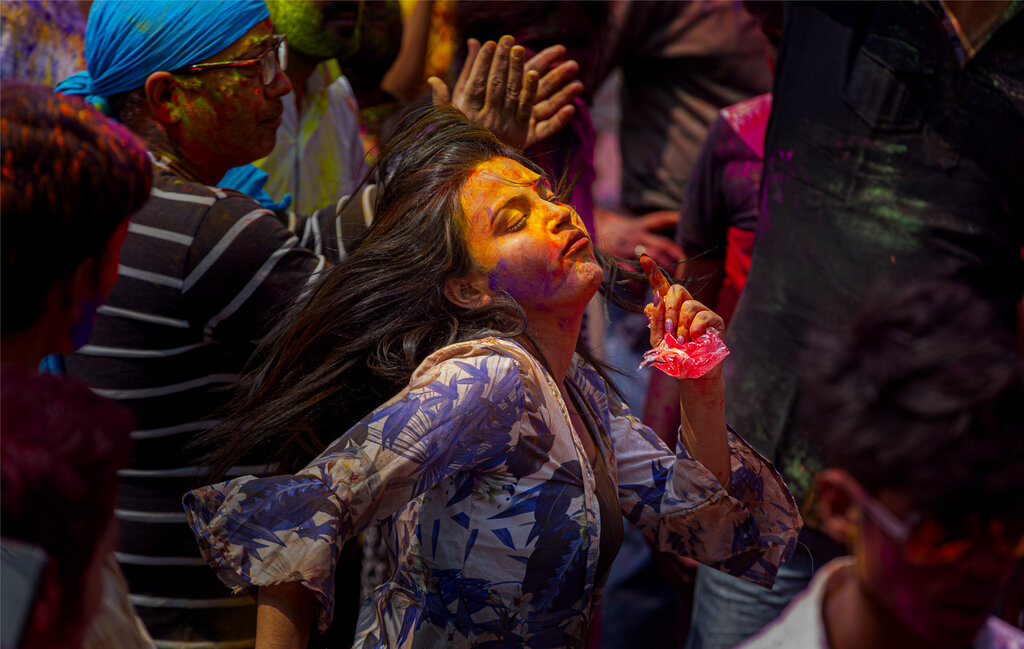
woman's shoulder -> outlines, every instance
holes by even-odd
[[[524,347],[512,339],[497,337],[489,337],[455,343],[441,348],[431,354],[420,364],[411,377],[411,382],[415,383],[431,375],[436,376],[438,372],[445,370],[471,372],[473,367],[485,367],[496,372],[513,372],[534,374],[540,369],[540,365]]]

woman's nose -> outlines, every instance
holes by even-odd
[[[563,203],[550,203],[552,210],[552,218],[551,220],[553,229],[561,229],[567,226],[574,226],[572,216],[574,212],[569,206]]]

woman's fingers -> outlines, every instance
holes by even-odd
[[[665,328],[667,332],[671,332],[676,338],[680,338],[679,334],[680,310],[681,306],[684,301],[679,291],[682,287],[678,285],[671,285],[663,298],[665,305]]]
[[[680,284],[675,284],[670,287],[663,299],[665,303],[665,329],[673,334],[678,340],[685,342],[690,339],[688,335],[692,319],[696,314],[693,305],[697,305],[698,309],[707,309],[693,300],[688,291]]]
[[[714,329],[720,334],[724,332],[724,322],[721,317],[693,298],[687,289],[681,284],[672,284],[650,256],[643,253],[640,258],[641,265],[655,294],[654,303],[646,307],[645,312],[651,319],[651,346],[658,346],[666,333],[670,331],[679,342],[688,342],[704,334],[710,329]]]
[[[645,254],[640,254],[640,260],[642,269],[655,293],[664,298],[668,291],[670,286],[669,280],[650,256]]]
[[[665,326],[666,330],[672,331],[674,336],[681,342],[689,342],[704,334],[710,329],[714,329],[720,334],[724,333],[724,322],[722,318],[701,303],[689,297],[688,293],[680,285],[674,285],[665,300],[666,305]]]
[[[645,312],[649,310],[650,324],[650,340],[652,348],[658,346],[664,337],[666,329],[666,319],[665,317],[666,307],[665,303],[657,293],[655,292],[654,303],[646,305]]]
[[[724,322],[721,317],[698,302],[694,301],[691,303],[696,305],[701,309],[690,319],[689,330],[689,339],[694,339],[713,329],[720,335],[724,334]]]
[[[688,297],[679,306],[677,321],[677,338],[684,341],[692,340],[706,332],[708,328],[716,328],[721,334],[724,329],[724,323],[720,317],[701,303]]]

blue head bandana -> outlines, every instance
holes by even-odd
[[[150,74],[159,71],[171,71],[203,60],[228,47],[270,14],[263,0],[97,0],[90,10],[85,39],[86,72],[79,72],[61,82],[55,90],[67,94],[87,95],[86,99],[109,114],[108,96],[141,88]]]

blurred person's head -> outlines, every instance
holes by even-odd
[[[113,515],[117,486],[117,470],[128,462],[132,417],[128,410],[94,394],[86,385],[70,377],[36,374],[18,369],[4,369],[0,405],[0,525],[5,539],[15,539],[41,547],[49,556],[22,634],[22,649],[78,647],[92,617],[97,613],[102,592],[101,568],[106,557],[116,547],[117,529]]]
[[[363,3],[359,29],[346,52],[338,57],[341,69],[351,86],[361,110],[393,101],[397,98],[409,100],[414,98],[417,92],[422,93],[425,87],[423,83],[427,75],[420,71],[419,85],[411,88],[390,87],[384,80],[392,66],[396,64],[407,26],[405,21],[416,20],[411,14],[403,20],[402,5],[396,0],[374,0],[373,2]],[[432,50],[427,43],[422,43],[424,57]],[[417,26],[410,21],[409,26],[414,32]],[[399,95],[389,94],[393,91]]]
[[[149,146],[168,157],[179,173],[205,184],[216,185],[228,170],[264,157],[273,149],[283,107],[281,97],[292,90],[285,72],[284,40],[274,35],[265,3],[254,0],[152,0],[145,2],[101,0],[92,5],[87,26],[85,47],[88,71],[71,76],[57,87],[62,92],[84,95],[144,138]]]
[[[784,3],[780,0],[743,0],[743,8],[758,20],[762,31],[766,39],[766,59],[773,74],[775,70],[782,33]]]
[[[290,50],[313,60],[319,61],[334,58],[345,58],[359,46],[366,8],[364,0],[267,0],[267,5],[273,25],[278,32],[287,36]],[[402,39],[400,31],[397,38]]]
[[[992,309],[967,286],[944,282],[923,283],[887,296],[876,296],[843,334],[818,340],[801,401],[831,467],[818,475],[819,507],[825,529],[835,537],[846,540],[856,558],[855,577],[858,591],[890,625],[920,639],[922,647],[968,646],[990,615],[1021,551],[1024,532],[1024,370],[1011,331],[1000,323]]]
[[[74,346],[84,344],[95,309],[112,287],[117,276],[118,255],[131,215],[148,200],[152,179],[151,165],[143,143],[131,133],[78,98],[62,96],[45,87],[14,80],[2,82],[3,101],[0,105],[0,142],[3,152],[0,162],[0,221],[2,225],[2,310],[3,362],[35,366],[45,354],[71,351]]]

